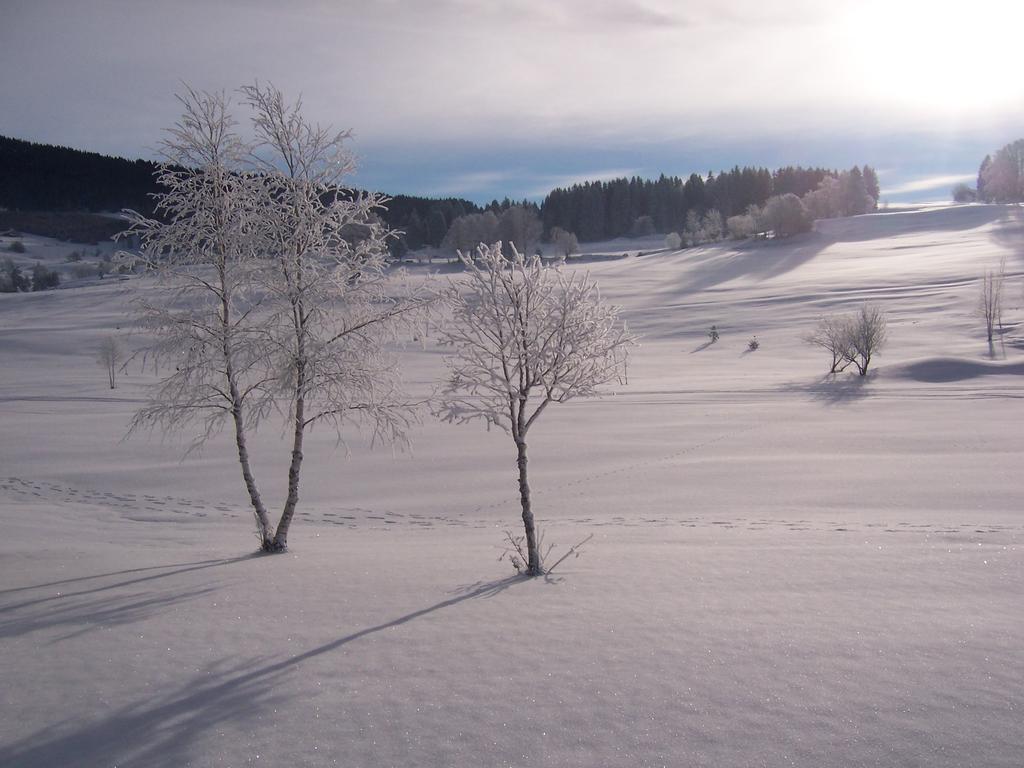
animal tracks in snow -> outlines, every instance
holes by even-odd
[[[907,534],[953,536],[999,534],[1014,535],[1024,531],[1024,525],[995,525],[966,519],[963,523],[810,519],[804,516],[754,517],[725,517],[720,514],[649,515],[640,512],[629,515],[598,515],[540,519],[541,524],[601,529],[620,528],[681,528],[713,530],[738,534],[762,531],[814,532]],[[109,509],[129,521],[147,523],[189,522],[231,520],[249,516],[249,509],[182,497],[105,492],[49,482],[10,477],[0,481],[0,496],[70,506],[79,505]],[[458,514],[440,515],[375,510],[362,507],[310,508],[298,510],[297,515],[304,525],[334,526],[350,529],[373,530],[462,528],[467,529],[515,528],[518,518],[517,500],[507,500],[473,512],[508,506],[508,515],[500,518]],[[670,456],[652,462],[667,461]]]

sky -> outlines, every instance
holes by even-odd
[[[879,171],[884,201],[947,200],[953,183],[973,180],[982,156],[1024,135],[1024,86],[1019,55],[1024,3],[1004,0],[786,0],[362,0],[0,0],[0,134],[128,157],[155,158],[163,130],[180,116],[175,96],[186,82],[197,89],[230,91],[255,80],[274,83],[290,97],[302,96],[307,118],[354,131],[352,146],[360,161],[352,185],[389,193],[463,197],[479,202],[507,197],[539,199],[552,188],[584,180],[713,172],[736,165],[871,165]]]

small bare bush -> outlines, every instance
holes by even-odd
[[[555,545],[545,545],[543,529],[537,524],[537,542],[539,562],[542,573],[550,575],[559,565],[570,557],[578,558],[583,552],[583,548],[593,537],[592,533],[572,546],[551,564],[547,565]],[[530,575],[527,539],[525,535],[514,535],[511,531],[505,530],[505,548],[498,560],[508,559],[517,574],[522,575]]]
[[[124,357],[124,352],[120,342],[115,336],[108,336],[101,341],[98,350],[97,363],[106,370],[110,389],[116,389],[116,375],[120,364]]]
[[[981,289],[979,297],[978,313],[985,321],[988,342],[993,342],[994,332],[997,326],[1001,327],[1002,315],[1002,291],[1005,275],[1005,258],[1000,264],[998,270],[988,269],[982,279]]]

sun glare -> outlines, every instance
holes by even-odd
[[[933,2],[909,0],[904,2],[868,2],[851,11],[843,25],[849,44],[860,53],[865,94],[884,104],[915,110],[949,113],[1004,111],[1011,106],[1024,107],[1024,92],[1020,72],[1020,31],[1024,25],[1024,2]]]

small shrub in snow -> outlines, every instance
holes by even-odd
[[[978,312],[985,322],[988,342],[992,342],[995,328],[1001,325],[1001,311],[1002,291],[1005,274],[1005,260],[1003,260],[997,271],[988,269],[983,277],[979,299]]]
[[[748,351],[754,351],[758,350],[760,346],[760,342],[758,340],[756,334],[748,341]]]
[[[505,532],[506,544],[505,549],[499,557],[499,561],[507,558],[517,574],[522,575],[530,575],[528,549],[526,536],[517,536],[506,530]],[[583,552],[583,546],[593,538],[592,533],[571,547],[550,565],[546,565],[554,548],[553,544],[545,547],[544,540],[544,533],[539,525],[536,527],[538,555],[541,572],[547,574],[553,572],[559,565],[570,557],[578,558]]]
[[[678,232],[670,232],[665,239],[665,247],[669,250],[679,250],[682,246],[682,239]]]
[[[26,248],[23,242],[19,240],[15,240],[10,243],[8,247],[8,251],[14,253],[22,254],[26,252]]]

